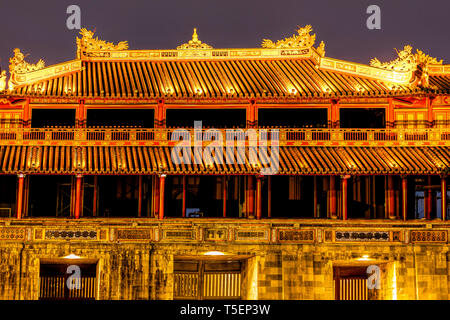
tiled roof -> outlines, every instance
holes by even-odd
[[[173,164],[170,147],[142,146],[85,146],[81,147],[57,146],[0,146],[0,174],[29,173],[72,174],[76,173],[91,174],[155,174],[159,173],[174,174],[259,174],[259,168],[250,164],[248,150],[243,164],[215,164],[208,167],[203,160],[198,164]],[[280,147],[279,156],[279,174],[325,174],[439,174],[450,166],[450,150],[445,147]]]

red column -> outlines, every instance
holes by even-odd
[[[445,176],[441,178],[441,219],[444,221],[446,221],[447,209],[447,183],[446,178]]]
[[[183,176],[182,181],[183,192],[182,193],[182,217],[185,217],[186,215],[186,176]]]
[[[393,176],[391,175],[390,174],[387,178],[387,189],[388,189],[387,193],[388,197],[387,206],[388,215],[389,219],[395,219],[395,204],[394,191],[394,187]]]
[[[256,115],[255,117],[256,109],[256,101],[254,100],[250,100],[250,102],[248,106],[247,107],[246,114],[247,112],[247,128],[254,128],[256,125]]]
[[[248,183],[248,187],[247,194],[248,192],[247,207],[248,208],[247,217],[255,216],[254,215],[254,195],[253,180],[253,176],[247,176]]]
[[[23,112],[22,119],[23,117],[23,126],[26,128],[30,128],[31,126],[31,122],[29,118],[30,113],[29,104],[29,100],[28,98],[25,102]]]
[[[270,174],[267,178],[268,192],[268,217],[271,218],[272,197],[271,192],[271,178]]]
[[[138,217],[141,217],[142,215],[142,198],[143,192],[142,180],[142,175],[139,175],[138,178]]]
[[[98,176],[94,176],[94,182],[93,199],[93,216],[96,217],[97,215],[97,211],[98,203],[97,205],[98,199],[97,200],[98,196],[97,194],[98,184]]]
[[[395,105],[393,100],[391,97],[389,100],[389,106],[387,107],[386,118],[387,116],[387,121],[388,125],[393,127],[394,125],[395,120],[394,115],[394,109]]]
[[[223,179],[222,184],[222,189],[223,195],[222,193],[223,201],[223,216],[225,219],[226,215],[226,210],[227,192],[227,181],[226,176],[223,176],[222,179]]]
[[[336,200],[336,177],[334,176],[330,176],[330,218],[335,219],[337,219]]]
[[[432,203],[432,199],[431,180],[431,176],[428,176],[427,180],[427,184],[428,188],[425,191],[425,217],[428,221],[429,220],[431,219]]]
[[[343,176],[341,180],[341,194],[342,200],[341,198],[342,208],[342,218],[343,220],[347,220],[348,209],[347,198],[347,192],[348,178],[347,176]]]
[[[24,175],[19,173],[18,178],[17,198],[17,207],[16,218],[21,220],[22,216],[23,196],[24,194]]]
[[[159,218],[160,220],[164,218],[164,196],[165,186],[165,182],[166,174],[165,176],[164,174],[160,176],[159,187]]]
[[[256,217],[257,219],[261,219],[261,208],[262,204],[261,199],[261,177],[258,176],[256,179],[257,180],[256,189]]]
[[[165,128],[165,109],[164,100],[160,99],[162,100],[159,100],[155,111],[155,128]]]
[[[76,127],[79,128],[84,128],[85,126],[85,122],[84,124],[85,118],[85,107],[84,100],[82,99],[80,99],[78,109],[77,107],[76,114]]]
[[[153,183],[153,213],[154,217],[158,217],[159,215],[159,193],[160,187],[159,180],[159,176],[156,175],[154,178]]]
[[[427,109],[427,113],[428,123],[429,127],[433,127],[433,123],[434,119],[433,114],[432,101],[429,97],[425,97],[426,101],[425,101]]]
[[[331,107],[330,113],[331,127],[339,127],[340,116],[339,111],[339,101],[337,100],[333,100],[332,99],[330,109]]]
[[[403,220],[406,221],[407,217],[407,179],[406,177],[402,177],[402,212]]]
[[[76,178],[76,183],[75,208],[75,219],[79,219],[80,218],[81,196],[82,176],[83,175],[77,175]]]

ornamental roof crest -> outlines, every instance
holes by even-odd
[[[417,49],[416,53],[412,53],[412,46],[406,45],[401,51],[395,50],[398,56],[395,60],[387,62],[381,62],[378,58],[373,58],[370,62],[371,66],[385,69],[395,71],[405,72],[410,71],[415,71],[419,68],[422,69],[432,64],[442,64],[443,60],[438,61],[437,59],[429,56],[422,51]]]
[[[15,49],[14,50],[14,56],[8,60],[10,63],[9,68],[11,75],[16,74],[21,74],[25,73],[42,69],[45,67],[45,62],[41,59],[35,64],[31,64],[25,61],[25,57],[27,57],[20,51],[21,50],[17,48]]]
[[[194,28],[192,39],[187,43],[181,45],[177,47],[178,50],[191,49],[212,49],[213,47],[205,43],[201,43],[203,42],[198,39],[197,30],[197,28]]]
[[[91,31],[86,29],[87,28],[82,28],[79,33],[83,36],[79,39],[78,36],[76,40],[78,52],[80,52],[82,49],[87,50],[128,50],[128,41],[122,41],[115,45],[113,43],[98,39],[99,37],[93,38],[95,31]]]
[[[262,48],[290,48],[311,47],[314,45],[316,38],[316,34],[310,34],[313,29],[311,25],[307,25],[302,28],[298,26],[297,35],[295,34],[290,37],[286,38],[283,40],[278,40],[276,43],[271,40],[267,39],[263,39],[262,44]],[[321,44],[321,48],[324,49],[324,45]]]

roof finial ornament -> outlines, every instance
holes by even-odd
[[[194,31],[192,37],[192,41],[195,42],[199,42],[197,32],[197,28],[194,28]]]
[[[276,43],[271,40],[267,39],[263,39],[262,44],[262,48],[295,48],[306,47],[310,48],[315,44],[316,34],[310,34],[313,29],[311,25],[307,25],[302,28],[298,26],[297,35],[293,35],[283,40],[278,40]]]
[[[189,49],[212,49],[212,46],[208,45],[209,44],[203,43],[198,39],[197,28],[194,28],[192,39],[187,43],[181,45],[177,47],[178,50]]]
[[[428,65],[443,65],[443,60],[438,60],[424,53],[423,51],[416,49],[416,53],[412,53],[412,46],[407,45],[400,51],[396,49],[395,50],[398,56],[395,60],[382,63],[378,58],[373,58],[370,62],[371,66],[394,71],[405,72],[413,72],[413,76],[411,80],[411,84],[426,87],[429,85],[428,78]]]
[[[39,70],[45,68],[45,62],[41,59],[35,64],[31,64],[25,61],[25,57],[28,56],[23,54],[19,48],[15,48],[13,57],[9,59],[10,65],[9,64],[10,78],[8,84],[9,90],[13,90],[17,83],[16,78],[17,74],[24,74],[30,72]]]
[[[95,28],[93,32],[85,28],[83,28],[79,31],[83,38],[76,38],[78,57],[80,56],[81,50],[128,50],[128,41],[122,41],[115,45],[112,43],[101,40],[96,37],[94,39]]]
[[[1,92],[5,91],[6,87],[6,70],[2,70],[0,74],[0,92]]]

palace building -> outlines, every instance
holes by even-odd
[[[114,44],[98,39],[91,30],[81,29],[75,59],[47,67],[42,59],[33,65],[20,49],[14,49],[9,68],[0,72],[0,299],[335,299],[450,299],[450,268],[447,177],[450,166],[450,65],[408,45],[397,51],[394,61],[383,62],[374,57],[367,65],[327,57],[324,42],[318,43],[310,25],[282,41],[263,40],[261,48],[217,49],[199,40],[196,28],[191,41],[169,50],[129,50],[127,41]]]

